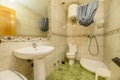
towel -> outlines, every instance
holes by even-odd
[[[48,23],[48,18],[43,18],[41,19],[40,20],[40,27],[41,31],[45,32],[48,31],[49,28]]]
[[[93,18],[94,18],[96,11],[98,7],[98,2],[96,1],[94,2],[92,2],[86,5],[80,6],[79,5],[78,12],[78,20],[80,25],[84,25],[86,27],[90,25],[90,24],[94,22]]]

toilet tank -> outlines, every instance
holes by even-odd
[[[69,52],[74,53],[78,52],[77,51],[77,45],[69,43]]]

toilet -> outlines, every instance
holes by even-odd
[[[17,71],[5,70],[3,71],[1,71],[0,74],[0,80],[29,80],[27,78],[18,72]]]
[[[77,45],[69,43],[68,46],[69,46],[69,50],[66,54],[66,55],[69,60],[69,64],[72,65],[74,64],[74,60],[76,55],[77,49]]]

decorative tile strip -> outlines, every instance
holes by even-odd
[[[69,35],[66,37],[89,37],[93,36],[100,37],[104,35],[102,34],[82,34],[78,35]]]
[[[51,37],[53,35],[54,36],[67,37],[87,37],[94,36],[99,37],[104,35],[102,34],[93,34],[95,35],[90,34],[86,34],[74,35],[68,35],[62,34],[51,32]]]
[[[88,37],[90,35],[86,34],[81,34],[83,35],[69,35],[66,37]]]
[[[3,42],[19,42],[23,41],[21,42],[32,41],[45,41],[50,40],[46,37],[38,37],[26,36],[22,37],[24,36],[0,36],[0,40]]]
[[[104,36],[112,35],[115,34],[119,34],[120,32],[120,28],[116,28],[116,29],[109,31],[105,33],[104,32]]]
[[[0,40],[3,41],[9,41],[14,42],[27,41],[45,41],[50,39],[46,37],[29,36],[24,36],[18,35],[20,36],[0,36]],[[87,37],[94,36],[99,37],[111,35],[115,34],[119,34],[120,32],[120,28],[116,28],[116,29],[109,31],[103,34],[93,34],[95,35],[90,34],[86,34],[74,35],[69,35],[57,33],[52,32],[48,34],[50,35],[48,36],[54,36],[67,37]]]
[[[51,32],[52,33],[50,33],[52,37],[52,35],[55,36],[66,37],[68,36],[64,34]]]

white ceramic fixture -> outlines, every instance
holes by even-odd
[[[50,46],[36,46],[35,48],[33,47],[27,47],[14,50],[13,52],[16,57],[23,59],[33,59],[34,69],[34,80],[45,80],[45,66],[44,57],[45,57],[51,53],[54,49],[54,47]]]
[[[29,80],[27,78],[20,73],[16,71],[8,70],[2,70],[4,71],[0,71],[0,80]]]
[[[72,65],[74,64],[74,60],[76,55],[77,49],[77,45],[72,45],[74,44],[69,43],[69,52],[66,53],[66,55],[69,60],[69,64]]]
[[[54,50],[54,47],[50,46],[37,46],[36,48],[32,47],[27,47],[14,50],[14,55],[19,58],[24,59],[30,59],[43,58],[49,54],[50,53],[52,53],[50,52]]]
[[[91,59],[81,58],[80,63],[83,67],[89,71],[93,72],[94,74],[95,72],[95,80],[98,80],[98,76],[104,77],[105,79],[106,80],[112,80],[110,79],[111,77],[111,72],[104,63],[105,62],[92,60]]]

